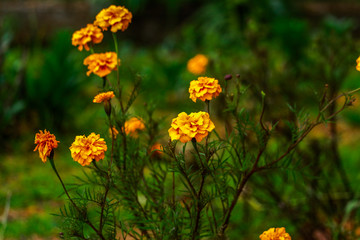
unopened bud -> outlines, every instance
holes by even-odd
[[[240,74],[236,74],[236,77],[239,78],[240,78]]]
[[[111,105],[110,101],[104,101],[104,109],[108,117],[110,117],[111,113]]]
[[[224,76],[224,79],[227,81],[232,79],[232,75],[230,74],[228,74]]]

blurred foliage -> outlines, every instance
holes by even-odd
[[[300,1],[272,0],[198,0],[173,1],[125,0],[120,3],[126,6],[134,13],[133,23],[119,44],[122,65],[120,74],[124,79],[124,90],[130,90],[132,76],[138,72],[142,77],[142,92],[135,103],[136,107],[134,114],[141,114],[145,109],[144,104],[151,99],[156,103],[156,113],[174,117],[176,112],[194,110],[193,104],[188,98],[186,87],[195,77],[186,71],[186,61],[198,53],[206,54],[211,59],[210,68],[206,74],[222,79],[225,74],[240,74],[241,81],[249,87],[250,98],[244,104],[255,113],[254,101],[260,98],[259,91],[267,93],[267,105],[274,111],[266,112],[266,119],[270,122],[275,122],[279,119],[295,120],[295,116],[287,105],[302,109],[318,110],[313,103],[319,99],[325,84],[329,84],[329,98],[344,90],[358,87],[359,75],[354,69],[355,61],[358,56],[358,40],[353,37],[353,29],[359,23],[348,18],[339,19],[330,15],[317,22],[307,19],[297,6]],[[0,26],[0,124],[2,151],[26,151],[32,148],[33,133],[40,129],[51,129],[64,135],[87,132],[96,127],[102,121],[92,121],[99,116],[100,109],[95,109],[89,104],[97,91],[94,85],[101,85],[98,79],[86,76],[82,60],[89,53],[77,51],[71,44],[71,34],[75,29],[59,31],[41,43],[35,36],[28,48],[21,45],[14,38],[19,23],[10,18],[4,20]],[[239,233],[243,238],[257,239],[259,232],[274,222],[279,226],[287,226],[288,231],[301,235],[301,229],[309,228],[309,221],[314,219],[320,228],[339,222],[344,209],[358,218],[359,213],[354,206],[356,200],[343,201],[330,210],[316,213],[314,201],[319,199],[308,184],[319,184],[319,195],[328,193],[329,182],[335,182],[331,185],[335,192],[343,186],[332,160],[334,148],[328,136],[302,144],[298,155],[307,160],[299,163],[299,168],[292,171],[262,176],[251,182],[248,193],[241,200],[241,204],[235,210],[231,228],[238,230],[229,239],[237,239]],[[338,151],[350,180],[355,200],[360,190],[356,186],[359,152],[341,144]],[[16,238],[36,233],[41,234],[51,230],[52,226],[44,225],[44,229],[34,229],[34,225],[45,224],[50,217],[31,217],[28,224],[16,222],[9,224],[7,231],[10,237]],[[24,207],[41,199],[47,202],[52,194],[45,189],[37,189],[26,185],[13,198],[14,207]],[[14,189],[19,184],[38,185],[42,174],[36,171],[27,176],[23,176],[9,188]],[[351,127],[359,127],[360,121],[358,108],[344,113],[340,120],[349,123]],[[97,12],[111,3],[119,5],[118,1],[89,0],[93,11]],[[0,162],[1,174],[9,175],[13,168],[5,168]],[[27,171],[27,162],[23,167],[17,166],[19,175]],[[111,37],[106,34],[107,50],[112,48]],[[224,107],[220,104],[213,109],[218,113],[222,113]],[[273,182],[271,186],[266,185],[268,177]],[[282,131],[290,131],[284,123]],[[196,104],[197,111],[202,109],[201,104]]]

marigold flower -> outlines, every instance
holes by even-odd
[[[118,134],[119,134],[118,130],[114,127],[110,128],[109,129],[109,134],[111,138],[113,133],[114,136],[114,139],[116,139]]]
[[[106,92],[100,93],[95,96],[93,100],[94,103],[100,103],[104,102],[109,101],[114,97],[116,96],[114,95],[113,91],[110,91]]]
[[[53,149],[58,147],[58,145],[59,141],[57,141],[55,135],[51,134],[50,133],[49,131],[45,130],[44,131],[40,130],[39,129],[40,133],[36,133],[34,143],[37,144],[37,145],[34,150],[34,151],[38,150],[39,151],[39,155],[41,159],[44,163],[47,161],[47,157],[49,157]]]
[[[104,159],[105,155],[105,151],[107,151],[107,147],[106,143],[102,137],[101,139],[99,134],[92,133],[87,137],[84,135],[80,136],[76,136],[75,140],[72,144],[70,148],[72,158],[83,166],[89,165],[94,160],[99,161],[100,159]]]
[[[103,34],[100,28],[92,24],[87,24],[87,26],[86,27],[74,32],[72,36],[72,45],[77,46],[80,51],[82,51],[84,47],[86,49],[85,50],[89,51],[90,49],[88,45],[89,43],[93,43],[96,44],[101,42],[103,38]]]
[[[156,143],[153,145],[152,146],[150,150],[151,157],[159,157],[163,154],[162,150],[163,152],[163,147],[160,143]]]
[[[171,128],[168,130],[171,140],[179,140],[184,143],[191,141],[194,137],[198,143],[209,134],[208,133],[212,131],[215,127],[214,123],[211,121],[208,113],[199,111],[201,112],[193,113],[189,115],[184,112],[180,113],[177,117],[172,120]]]
[[[128,134],[133,137],[137,137],[137,134],[139,130],[144,130],[145,128],[145,126],[142,120],[135,117],[132,118],[125,122],[125,133]]]
[[[360,71],[360,57],[358,57],[356,61],[357,64],[356,69],[356,70]]]
[[[199,99],[203,101],[207,100],[211,100],[212,98],[216,98],[222,91],[222,90],[218,82],[219,81],[214,78],[204,77],[200,77],[196,80],[190,81],[190,85],[189,89],[190,97],[195,103],[197,99]]]
[[[89,76],[92,72],[100,77],[104,77],[111,73],[114,70],[116,70],[118,65],[120,65],[120,58],[118,61],[117,54],[114,52],[108,52],[104,53],[95,53],[90,55],[86,58],[84,59],[83,63],[84,65],[88,65],[88,69],[87,76]]]
[[[122,6],[118,6],[112,5],[111,6],[107,8],[102,10],[97,14],[96,19],[94,22],[94,24],[102,28],[102,30],[107,30],[108,27],[111,27],[111,31],[113,32],[117,32],[118,30],[125,31],[128,27],[128,26],[131,22],[132,17],[132,13],[129,10]]]
[[[291,236],[287,233],[286,232],[284,227],[280,227],[282,228],[271,228],[268,230],[263,232],[259,237],[262,240],[291,240]]]
[[[188,71],[196,75],[204,74],[206,70],[206,68],[208,64],[208,59],[205,55],[201,54],[197,54],[196,56],[192,58],[188,61],[187,66]]]

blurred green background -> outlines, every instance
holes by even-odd
[[[125,91],[131,89],[134,74],[142,75],[142,92],[132,113],[141,116],[146,102],[155,105],[157,118],[165,118],[163,126],[164,141],[167,140],[168,123],[181,111],[189,112],[203,109],[201,103],[194,104],[187,96],[188,83],[197,77],[186,71],[187,60],[199,53],[209,56],[210,62],[206,75],[215,77],[223,83],[225,74],[240,74],[241,81],[250,87],[250,96],[247,105],[252,106],[251,99],[259,99],[261,90],[267,94],[268,107],[272,111],[266,115],[269,120],[292,118],[287,104],[315,112],[324,84],[329,84],[330,95],[334,96],[344,91],[359,87],[360,73],[355,70],[355,60],[359,57],[360,15],[360,2],[353,0],[342,1],[270,0],[152,0],[137,0],[111,1],[89,0],[16,1],[2,0],[0,4],[0,110],[0,215],[10,203],[9,214],[3,214],[3,221],[0,230],[0,239],[57,239],[60,231],[56,226],[57,218],[50,214],[56,214],[63,203],[62,189],[48,164],[43,164],[33,150],[35,133],[40,129],[48,129],[61,141],[56,158],[59,171],[64,175],[65,182],[72,182],[75,174],[81,174],[81,167],[71,159],[68,148],[76,135],[105,131],[103,110],[91,102],[103,81],[95,76],[87,77],[83,60],[89,53],[84,51],[80,52],[70,43],[73,32],[93,21],[98,12],[111,4],[124,5],[133,13],[133,21],[125,32],[118,35],[120,40],[119,53],[122,63],[120,74]],[[311,212],[311,206],[299,213],[300,219],[292,219],[280,205],[290,199],[295,211],[306,201],[301,194],[294,196],[295,189],[307,187],[299,178],[292,178],[284,188],[282,174],[274,172],[264,176],[272,179],[269,186],[262,179],[254,180],[250,193],[245,196],[233,216],[230,239],[257,239],[261,233],[271,227],[285,226],[295,239],[304,239],[298,230],[299,226],[308,227],[306,219],[313,217],[303,212]],[[351,207],[358,204],[360,174],[359,147],[360,119],[358,103],[341,115],[337,122],[338,153],[349,179],[354,194],[351,199],[350,212],[356,215]],[[318,127],[302,148],[311,156],[316,153],[306,150],[318,145],[322,150],[315,155],[324,162],[328,157],[324,152],[332,134],[330,128]],[[272,188],[283,193],[284,200],[274,201],[263,191],[256,191],[257,184],[261,188]],[[104,43],[94,48],[99,51],[114,49],[110,33],[104,33]],[[309,239],[326,239],[326,230],[312,226],[314,230]],[[325,225],[330,229],[339,220],[323,217],[328,221]],[[222,109],[220,104],[213,107],[220,117]],[[350,231],[356,232],[356,224],[350,223]]]

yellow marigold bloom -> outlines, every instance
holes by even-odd
[[[44,163],[47,161],[47,157],[49,157],[51,152],[53,149],[58,147],[58,145],[59,141],[57,141],[55,135],[52,134],[51,135],[49,131],[45,130],[44,131],[40,130],[39,129],[40,133],[36,133],[34,143],[37,144],[37,145],[34,150],[34,151],[38,150],[39,151],[39,155],[41,159]]]
[[[356,70],[360,71],[360,57],[358,57],[356,61],[357,64],[356,69]]]
[[[196,56],[192,58],[188,61],[187,66],[188,71],[196,75],[204,74],[206,70],[206,68],[208,64],[208,59],[205,55],[201,54],[197,54]]]
[[[92,24],[87,24],[87,26],[86,27],[74,32],[72,36],[72,45],[77,46],[80,51],[82,51],[84,47],[86,49],[85,50],[89,51],[90,49],[88,45],[89,43],[93,43],[96,44],[101,42],[103,38],[103,34],[100,28]]]
[[[145,126],[142,119],[139,119],[135,117],[132,118],[125,122],[125,133],[128,134],[133,137],[137,137],[137,134],[139,130],[144,130],[145,128]]]
[[[132,17],[132,13],[129,10],[122,6],[118,6],[112,5],[111,6],[107,8],[102,10],[97,14],[96,19],[94,22],[94,24],[102,28],[102,30],[107,30],[108,27],[111,27],[111,31],[113,32],[117,32],[118,30],[125,31],[128,27],[128,26],[131,22]]]
[[[280,227],[282,228],[271,228],[268,230],[263,232],[259,237],[262,240],[291,240],[291,238],[289,234],[287,233],[286,232],[284,227]]]
[[[114,139],[116,139],[118,134],[119,134],[118,130],[114,127],[111,128],[113,129],[109,128],[109,134],[111,138],[112,136],[113,133],[114,135]]]
[[[212,98],[216,98],[222,91],[222,90],[218,82],[219,81],[214,78],[204,77],[200,77],[196,80],[190,81],[190,85],[189,89],[190,97],[195,103],[197,99],[199,99],[203,101],[207,100],[211,100]]]
[[[198,143],[209,134],[208,133],[212,131],[215,127],[214,123],[211,121],[208,113],[199,111],[201,112],[193,113],[189,115],[184,112],[180,113],[177,117],[172,120],[171,128],[168,130],[171,140],[179,140],[184,143],[191,141],[194,137]]]
[[[120,65],[120,58],[118,61],[117,54],[114,52],[108,52],[104,53],[95,53],[90,55],[86,58],[84,59],[83,63],[84,65],[88,65],[88,69],[87,76],[89,76],[92,72],[100,77],[104,77],[111,73],[114,70],[116,70],[118,65]]]
[[[105,151],[107,151],[107,147],[106,143],[102,137],[101,139],[99,134],[92,133],[87,137],[84,135],[80,136],[76,136],[75,140],[72,144],[70,148],[72,158],[83,166],[89,165],[94,160],[99,161],[100,159],[104,159],[105,155]]]
[[[100,103],[104,102],[109,101],[114,97],[116,96],[114,95],[113,91],[110,91],[106,92],[100,93],[94,97],[93,102],[96,103]]]

